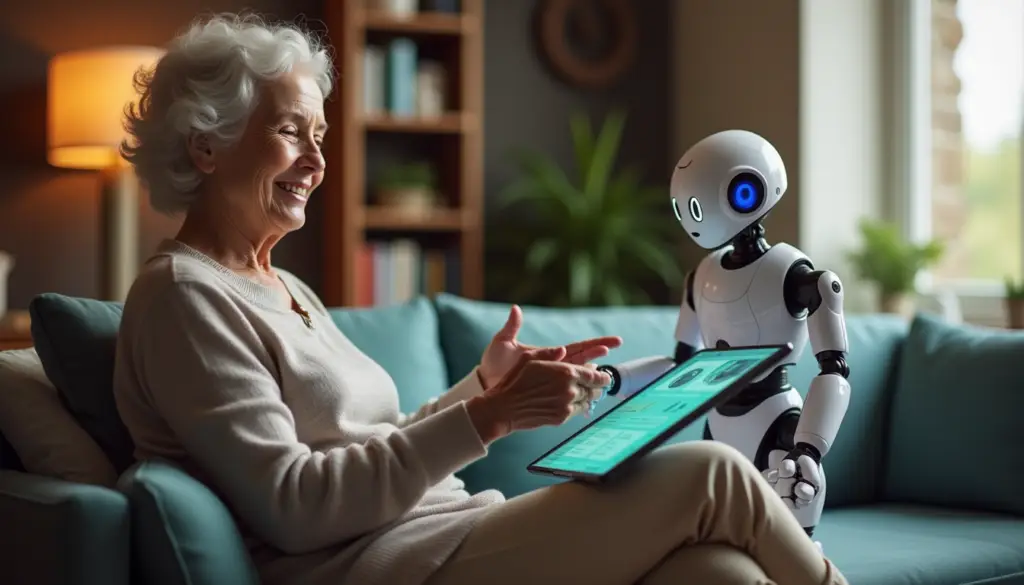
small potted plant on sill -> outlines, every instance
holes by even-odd
[[[882,221],[863,219],[859,226],[863,242],[860,249],[848,256],[859,277],[877,285],[881,311],[911,317],[917,309],[914,299],[915,283],[919,272],[937,263],[945,250],[941,242],[933,240],[920,244],[908,241],[901,236],[896,226]]]
[[[1005,279],[1005,303],[1008,319],[1008,324],[1011,329],[1024,329],[1024,282],[1018,282],[1011,278]]]
[[[406,213],[415,214],[427,214],[439,205],[436,174],[434,169],[430,164],[422,162],[394,163],[385,167],[375,183],[375,196],[377,204]]]

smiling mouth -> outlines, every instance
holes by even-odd
[[[308,198],[310,188],[300,184],[283,182],[276,182],[274,185],[283,190],[303,198]]]

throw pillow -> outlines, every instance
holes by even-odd
[[[896,390],[889,420],[889,454],[884,489],[886,500],[900,501],[1024,515],[1024,426],[1020,423],[1024,408],[1024,337],[1023,333],[948,323],[935,316],[921,314],[914,319],[902,351]]]
[[[259,577],[235,522],[224,504],[211,490],[179,468],[163,462],[138,462],[124,473],[118,483],[118,488],[130,501],[134,564],[144,582],[154,585],[218,585],[229,583],[240,585],[258,585]]]
[[[0,352],[0,432],[10,443],[26,472],[76,482],[114,488],[117,477],[113,467],[98,446],[78,424],[62,404],[57,391],[47,378],[35,349],[30,348]]]
[[[71,297],[53,293],[36,296],[30,303],[33,339],[47,376],[58,390],[65,405],[86,432],[92,437],[107,456],[118,472],[122,472],[134,462],[132,440],[117,411],[112,386],[117,335],[123,307],[118,303]]]

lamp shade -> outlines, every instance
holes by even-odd
[[[47,104],[47,146],[49,163],[54,166],[81,169],[105,169],[121,164],[118,148],[125,137],[124,122],[125,107],[139,96],[133,86],[134,74],[140,66],[151,67],[163,54],[163,50],[151,47],[126,46],[85,50],[59,54],[50,60],[48,71]]]

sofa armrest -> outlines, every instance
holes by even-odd
[[[120,492],[96,486],[74,483],[11,470],[1,470],[0,475],[0,568],[4,583],[42,585],[128,585],[130,565],[129,509],[127,500]]]

